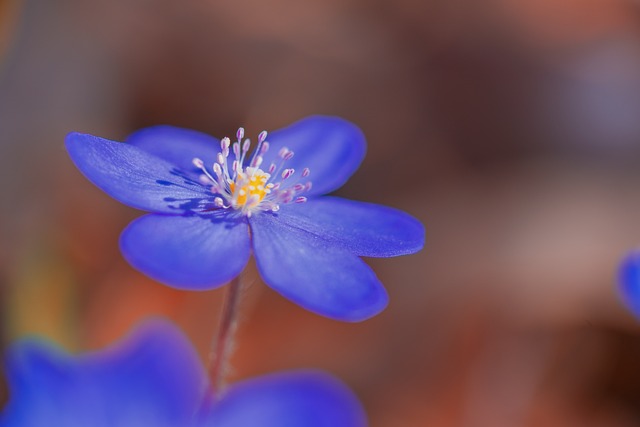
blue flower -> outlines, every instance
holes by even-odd
[[[241,127],[233,144],[229,138],[217,139],[195,131],[165,126],[147,128],[131,135],[124,144],[85,134],[71,133],[67,138],[67,149],[72,159],[85,176],[105,192],[125,204],[151,213],[132,222],[123,232],[120,243],[124,257],[138,270],[167,285],[190,290],[209,289],[222,285],[240,274],[253,252],[260,273],[265,283],[284,296],[309,310],[338,320],[359,321],[375,315],[386,306],[389,296],[373,272],[359,257],[388,257],[415,253],[424,246],[424,227],[412,217],[396,209],[323,195],[340,187],[355,171],[365,155],[365,138],[356,126],[339,118],[315,116],[304,119],[267,136],[266,131],[260,134],[253,154],[249,155],[250,144]]]
[[[619,275],[620,293],[625,304],[636,316],[640,318],[640,249],[636,249],[628,253],[622,262],[619,271]]]
[[[206,383],[204,371],[195,352],[181,333],[168,322],[150,321],[139,328],[123,341],[105,350],[78,356],[71,356],[47,343],[36,340],[23,340],[9,349],[6,366],[11,395],[9,403],[0,415],[0,427],[248,427],[365,427],[366,423],[362,408],[351,392],[336,379],[317,371],[295,371],[265,376],[235,384],[210,405],[202,405]]]

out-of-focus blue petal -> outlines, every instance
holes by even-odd
[[[0,423],[4,427],[112,427],[141,427],[145,426],[164,427],[188,426],[202,398],[205,377],[197,356],[182,334],[167,322],[153,321],[145,324],[123,341],[104,351],[73,357],[42,342],[29,339],[15,344],[8,353],[7,367],[11,396]]]
[[[153,212],[178,213],[199,208],[204,201],[213,199],[212,194],[197,181],[173,164],[133,146],[85,134],[72,133],[67,136],[66,146],[72,160],[86,177],[105,192],[119,201],[132,207]]]
[[[341,383],[332,377],[318,372],[302,371],[283,374],[275,374],[234,384],[212,410],[200,427],[363,427],[367,425],[363,410],[354,395]]]
[[[619,272],[620,290],[622,298],[627,307],[632,311],[634,315],[640,318],[640,248],[632,251],[626,256],[621,265]]]
[[[244,217],[232,217],[224,212],[213,212],[208,214],[184,216],[147,215],[133,221],[122,233],[120,243],[122,253],[132,266],[154,279],[176,288],[195,290],[211,289],[224,284],[240,273],[248,261],[250,254],[250,241],[248,227]]]
[[[347,121],[336,117],[312,116],[294,123],[287,127],[270,133],[268,139],[271,148],[265,154],[262,169],[266,170],[272,162],[279,166],[281,160],[278,157],[278,152],[284,146],[294,152],[294,157],[285,163],[285,168],[292,168],[297,171],[287,182],[293,184],[299,181],[304,182],[311,180],[314,187],[304,195],[314,195],[325,194],[338,188],[343,185],[359,166],[365,156],[366,144],[364,136],[358,127]],[[311,172],[308,178],[300,179],[300,175],[305,167],[309,168]]]
[[[130,135],[125,142],[128,143],[178,166],[181,170],[191,173],[196,177],[200,175],[201,171],[193,165],[192,161],[195,157],[203,160],[207,168],[211,168],[216,159],[216,155],[220,150],[219,140],[211,136],[197,131],[164,125],[166,126],[155,126],[142,129]]]
[[[425,231],[421,223],[411,216],[399,210],[379,205],[354,201],[333,197],[322,197],[313,199],[309,199],[306,203],[282,205],[278,214],[279,220],[284,222],[293,227],[299,228],[327,239],[359,256],[378,257],[390,257],[415,253],[423,248]]]
[[[373,272],[364,262],[347,250],[319,236],[289,225],[275,215],[265,213],[252,216],[250,220],[255,255],[258,267],[265,283],[289,299],[309,310],[334,319],[349,321],[360,321],[379,313],[387,305],[388,299],[387,293]]]

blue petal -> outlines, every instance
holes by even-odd
[[[196,290],[210,289],[224,284],[239,274],[247,263],[250,255],[250,242],[247,224],[243,218],[231,218],[225,212],[203,215],[181,216],[149,215],[136,219],[123,231],[120,241],[121,250],[124,256],[132,265],[143,273],[158,281],[177,288]]]
[[[268,138],[270,149],[264,156],[263,170],[268,168],[271,163],[280,164],[280,160],[277,156],[280,149],[286,147],[294,152],[294,157],[285,163],[285,168],[292,168],[296,170],[296,174],[289,180],[292,184],[297,182],[299,175],[306,166],[312,171],[308,178],[300,181],[312,181],[314,187],[306,194],[311,195],[325,194],[341,187],[357,169],[364,158],[366,147],[364,135],[355,125],[342,119],[334,117],[312,116],[299,121],[287,127],[269,134]]]
[[[177,213],[200,208],[201,203],[212,198],[211,193],[197,181],[180,170],[177,166],[130,145],[85,134],[72,133],[67,136],[66,147],[74,163],[88,179],[108,194],[123,203],[136,208],[154,212]]]
[[[76,427],[105,427],[109,426],[130,427],[150,426],[169,427],[188,426],[202,396],[205,378],[197,356],[182,334],[166,322],[154,321],[144,325],[122,342],[106,350],[77,357],[70,356],[40,341],[26,340],[14,345],[8,353],[7,368],[12,397],[5,410],[1,425],[5,427],[44,427],[53,426]]]
[[[619,272],[620,290],[622,298],[627,307],[632,311],[634,315],[640,318],[640,249],[636,249],[628,254],[622,262]]]
[[[257,265],[265,283],[289,299],[309,310],[334,319],[349,321],[360,321],[379,313],[387,305],[388,297],[383,287],[371,269],[355,255],[330,241],[300,229],[288,225],[275,215],[263,213],[251,217],[250,222]]]
[[[201,427],[246,427],[250,426],[275,427],[365,427],[367,423],[362,409],[356,398],[344,385],[328,375],[317,372],[292,372],[284,374],[276,374],[239,383],[232,386],[217,405],[213,409]]]
[[[302,229],[327,239],[359,256],[378,257],[390,257],[415,253],[423,248],[425,232],[421,223],[411,216],[399,210],[379,205],[354,201],[333,197],[322,197],[314,199],[309,199],[306,203],[281,205],[278,218],[293,227]]]
[[[155,126],[142,129],[134,133],[127,138],[126,142],[177,166],[182,170],[193,174],[197,177],[202,172],[191,163],[194,158],[200,158],[208,168],[215,162],[217,154],[220,150],[219,140],[206,134],[192,130],[169,126]]]

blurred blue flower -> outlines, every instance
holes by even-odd
[[[619,271],[620,292],[624,303],[636,316],[640,318],[640,249],[636,249],[628,253],[622,262]]]
[[[0,427],[251,427],[366,427],[365,417],[358,401],[346,387],[334,378],[316,371],[296,371],[266,376],[233,384],[221,398],[203,406],[206,378],[196,354],[184,336],[171,324],[161,321],[150,321],[139,328],[123,341],[105,350],[78,356],[71,356],[43,341],[25,340],[14,345],[8,352],[6,366],[11,395],[9,403],[0,415]]]
[[[140,130],[121,143],[85,134],[71,133],[67,138],[67,149],[72,159],[87,178],[110,195],[129,206],[152,212],[132,222],[122,234],[120,244],[125,258],[138,270],[163,283],[183,289],[208,289],[220,286],[240,274],[253,251],[259,271],[265,283],[287,298],[312,311],[335,319],[357,321],[373,316],[386,306],[388,299],[386,292],[374,273],[359,257],[390,257],[418,252],[424,245],[424,227],[412,217],[392,208],[333,197],[317,197],[339,188],[359,166],[365,154],[365,138],[356,126],[339,118],[315,116],[304,119],[271,134],[268,141],[266,131],[260,134],[253,155],[249,155],[250,142],[239,128],[236,143],[227,138],[220,140],[191,130],[162,126]]]

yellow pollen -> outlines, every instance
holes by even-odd
[[[258,205],[270,191],[267,187],[266,182],[271,176],[259,169],[255,169],[252,174],[248,170],[247,173],[239,173],[234,182],[229,183],[232,196],[236,207],[244,207],[251,199],[251,203],[247,207],[251,208]]]

